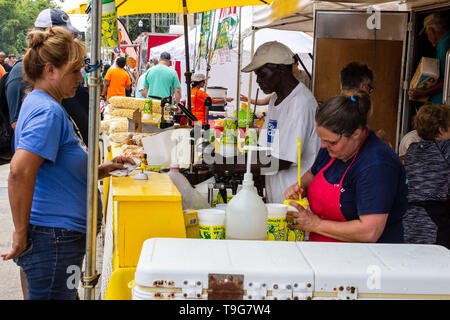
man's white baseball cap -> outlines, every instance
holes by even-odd
[[[192,81],[197,82],[201,81],[205,81],[206,79],[206,78],[205,74],[201,73],[195,73],[192,77]]]
[[[257,49],[250,64],[243,68],[241,72],[249,72],[254,71],[268,63],[277,64],[282,64],[289,65],[295,63],[294,53],[285,45],[279,42],[275,41],[271,41],[263,44]]]

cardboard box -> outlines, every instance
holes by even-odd
[[[184,217],[186,230],[186,234],[187,238],[200,238],[199,234],[198,217],[198,212],[195,210],[190,209],[184,211]]]
[[[439,68],[439,60],[434,58],[422,57],[410,84],[410,88],[419,88],[426,89],[435,85],[438,80],[440,75]],[[424,102],[428,101],[429,97],[424,97],[417,100]]]

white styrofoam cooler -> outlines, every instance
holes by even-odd
[[[153,238],[144,242],[135,276],[136,285],[132,290],[133,299],[198,299],[219,298],[228,293],[227,283],[233,282],[236,289],[232,298],[253,300],[270,299],[443,299],[450,299],[450,251],[443,247],[434,245],[293,242],[157,238]],[[219,287],[211,285],[215,280]]]

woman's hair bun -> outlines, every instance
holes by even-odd
[[[28,35],[28,45],[30,49],[32,48],[36,48],[43,44],[48,38],[48,33],[47,33],[44,31],[37,30],[30,32]]]

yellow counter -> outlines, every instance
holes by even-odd
[[[112,269],[109,275],[102,274],[108,278],[104,299],[122,299],[127,300],[131,299],[131,289],[128,284],[134,277],[135,270],[138,262],[143,242],[150,238],[159,237],[186,238],[187,232],[193,237],[198,237],[198,222],[192,218],[196,217],[196,211],[188,214],[183,214],[181,195],[167,174],[148,172],[148,180],[137,180],[130,176],[126,177],[109,177],[104,180],[104,199],[105,219],[112,219],[112,242]],[[120,147],[114,146],[108,148],[107,161],[120,154]]]
[[[167,174],[149,173],[149,180],[137,180],[132,177],[112,177],[111,188],[113,207],[114,248],[113,259],[113,269],[120,268],[136,267],[139,257],[143,242],[149,238],[160,237],[187,238],[182,207],[182,197]]]

